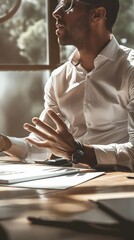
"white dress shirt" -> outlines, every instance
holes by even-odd
[[[83,143],[91,145],[94,147],[98,165],[117,165],[127,167],[133,171],[134,169],[134,50],[119,45],[113,35],[111,35],[111,40],[105,48],[100,53],[96,58],[94,62],[94,68],[91,72],[87,72],[81,65],[79,61],[79,54],[76,49],[67,62],[52,72],[51,76],[47,82],[45,88],[45,110],[41,113],[40,118],[45,122],[51,124],[50,119],[47,119],[45,112],[47,108],[51,108],[60,113],[76,140],[79,140]],[[44,158],[47,156],[47,149],[39,149],[29,145],[24,140],[20,139],[19,140],[22,145],[21,150],[13,145],[10,150],[11,153],[15,152],[21,157],[27,159]],[[19,139],[11,138],[12,142],[18,142]],[[30,137],[35,137],[33,133]]]

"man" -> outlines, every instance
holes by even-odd
[[[119,45],[112,34],[112,29],[117,17],[119,9],[119,0],[62,0],[52,14],[56,20],[56,32],[59,44],[64,45],[74,45],[76,49],[68,61],[53,72],[45,87],[45,110],[41,113],[40,118],[33,118],[33,125],[26,123],[23,128],[32,133],[27,138],[23,139],[9,138],[2,136],[0,137],[6,141],[3,144],[3,150],[10,154],[26,160],[37,158],[44,159],[51,154],[69,159],[74,163],[82,163],[94,167],[113,166],[117,169],[125,169],[134,170],[134,65],[134,50]]]

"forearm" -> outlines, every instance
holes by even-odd
[[[21,160],[31,163],[32,163],[36,160],[47,160],[50,154],[50,152],[46,149],[41,149],[32,145],[25,140],[25,138],[10,138],[12,137],[8,138],[11,140],[12,144],[12,145],[10,149],[8,149],[7,153],[12,156],[14,156],[20,159]]]
[[[28,145],[25,140],[26,139],[21,138],[9,137],[2,134],[0,134],[0,151],[3,152],[7,153],[9,155],[14,156],[20,159],[25,159],[28,151]]]
[[[93,145],[93,146],[98,164],[98,166],[109,166],[110,169],[110,166],[115,166],[115,170],[117,165],[117,170],[120,168],[125,170],[129,169],[130,171],[134,171],[134,147],[132,143],[128,142],[127,143],[121,144],[116,144],[116,143],[105,145]]]
[[[80,162],[80,163],[89,165],[90,167],[94,167],[98,169],[117,170],[125,170],[134,171],[134,145],[129,142],[127,143],[121,144],[117,144],[99,145],[92,145],[94,146],[88,145],[84,145],[84,157]]]
[[[18,138],[12,137],[8,137],[9,141],[10,139],[11,144],[10,148],[8,148],[5,152],[9,155],[14,156],[20,159],[21,160],[25,160],[27,156],[28,152],[28,147],[26,142],[24,138]]]
[[[89,165],[91,167],[95,167],[97,165],[97,161],[94,148],[92,147],[94,146],[84,145],[84,150],[85,148],[84,154],[85,152],[84,157],[81,163]]]

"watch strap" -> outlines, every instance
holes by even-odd
[[[85,148],[83,144],[79,141],[75,141],[75,145],[76,149],[74,153],[73,153],[71,157],[72,159],[72,163],[77,164],[81,162],[83,160],[85,152]]]

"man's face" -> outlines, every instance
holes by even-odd
[[[89,34],[90,30],[89,9],[87,9],[87,6],[83,5],[78,4],[80,3],[75,3],[73,7],[70,11],[71,12],[65,12],[62,6],[53,12],[53,16],[55,17],[56,21],[56,36],[57,34],[59,44],[64,45],[73,45],[79,48],[82,44],[83,45]]]

